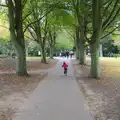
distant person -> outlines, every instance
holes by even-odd
[[[66,62],[63,62],[62,68],[63,66],[64,70],[64,74],[67,75],[67,70],[68,66]]]
[[[65,52],[63,51],[62,53],[62,57],[65,57]]]
[[[68,56],[66,54],[66,49],[64,52],[64,57]]]
[[[15,60],[16,56],[16,55],[13,51],[12,55],[12,59],[13,57]]]
[[[73,53],[73,51],[70,51],[70,56],[72,59]]]
[[[70,52],[66,51],[66,57],[69,58],[69,53]]]

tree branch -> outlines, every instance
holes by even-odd
[[[110,2],[110,0],[106,1],[105,3],[103,3],[101,7],[102,7]],[[112,1],[113,0],[111,0],[111,1]]]
[[[23,10],[27,2],[27,0],[23,0],[22,4],[22,8]]]
[[[102,28],[104,29],[110,20],[110,19],[112,16],[117,6],[119,0],[116,0],[116,1],[111,12],[109,16],[103,23]]]
[[[31,40],[34,40],[32,38],[26,35],[25,36],[25,37]]]
[[[0,6],[4,7],[8,7],[8,6],[4,4],[0,4]]]
[[[115,20],[117,16],[120,11],[120,7],[116,12],[112,19],[111,19],[103,30],[104,30]]]
[[[47,11],[43,16],[36,20],[27,25],[26,29],[22,32],[26,33],[25,32],[28,28],[30,26],[33,24],[34,24],[42,19],[53,10],[56,6],[57,5],[62,1],[59,1],[55,4],[51,5],[50,10]]]
[[[108,36],[112,33],[118,28],[120,27],[120,25],[116,27],[107,34],[102,37],[101,39],[102,39]]]
[[[10,29],[8,27],[1,25],[0,26],[1,27],[8,29]]]
[[[33,11],[29,12],[22,20],[23,21],[30,15],[31,15]]]
[[[106,12],[111,4],[112,4],[113,0],[110,0],[112,1],[108,4],[103,13],[103,16],[105,16]]]
[[[28,30],[28,31],[36,42],[37,40],[33,34],[33,33],[30,29],[29,27]]]
[[[27,25],[24,31],[22,32],[26,33],[25,32],[28,28],[30,26],[33,24],[34,24],[42,19],[49,13],[53,10],[52,9],[50,10],[41,17],[38,19],[34,21]]]

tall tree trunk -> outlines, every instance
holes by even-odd
[[[25,48],[19,45],[16,45],[19,47],[16,47],[17,55],[16,69],[16,70],[17,75],[24,76],[22,75],[27,75],[26,64],[26,59]]]
[[[100,78],[100,69],[99,60],[100,44],[100,38],[102,34],[102,25],[101,10],[101,6],[103,1],[101,0],[92,0],[92,20],[93,32],[91,42],[91,72],[90,70],[91,74],[91,77],[94,78]]]
[[[79,61],[81,65],[85,65],[86,55],[86,51],[83,43],[82,45],[81,43],[80,48],[80,56],[79,54],[80,58],[79,56]]]
[[[79,51],[80,51],[78,46],[76,44],[76,59],[79,59],[79,53],[80,55]]]
[[[81,28],[80,37],[80,42],[79,40],[80,48],[79,61],[81,65],[85,65],[86,51],[85,51],[84,38],[85,40],[83,28]]]
[[[15,49],[17,54],[16,68],[16,74],[20,76],[28,75],[27,72],[27,68],[26,70],[27,65],[26,64],[26,60],[25,47],[21,45],[18,43],[17,44],[16,37],[14,31],[10,29],[10,36]]]
[[[52,45],[50,48],[50,58],[53,59],[53,57],[54,47]]]
[[[45,46],[43,44],[41,47],[41,62],[43,63],[47,63],[46,56]]]
[[[99,41],[95,42],[95,43],[91,45],[91,77],[94,78],[100,78],[100,72],[99,59]],[[100,39],[98,38],[97,38],[95,39]]]
[[[79,43],[79,27],[77,25],[76,30],[76,37],[75,41],[76,49],[76,59],[79,59],[79,48],[80,50]]]
[[[22,25],[22,9],[21,0],[17,1],[18,0],[13,1],[15,2],[14,4],[12,0],[8,0],[8,13],[9,23],[10,29],[9,27],[10,33],[10,37],[13,44],[16,50],[17,54],[16,71],[17,75],[22,75],[20,76],[28,75],[27,73],[26,62],[25,47],[24,37]],[[15,9],[14,7],[15,5]]]

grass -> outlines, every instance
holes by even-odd
[[[41,60],[41,57],[37,56],[39,57],[26,57],[27,60]]]
[[[100,60],[100,64],[102,68],[103,66],[103,69],[105,76],[113,77],[117,77],[120,76],[120,58],[101,58]]]
[[[101,57],[100,60],[101,73],[105,76],[110,77],[119,77],[120,75],[120,58],[108,57]],[[87,63],[90,64],[90,58],[87,58]]]
[[[36,57],[38,56],[34,57],[35,56],[31,57],[26,57],[27,60],[41,60],[41,57],[40,56]],[[47,61],[49,58],[50,57],[46,57]]]

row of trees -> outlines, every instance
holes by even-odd
[[[51,19],[51,17],[53,17],[52,8],[56,3],[50,1],[44,0],[46,1],[34,0],[6,0],[5,2],[1,2],[1,6],[5,8],[1,8],[1,12],[7,10],[9,24],[10,38],[10,39],[12,42],[16,51],[17,58],[16,71],[17,75],[28,75],[27,73],[26,60],[25,39],[26,37],[31,39],[35,41],[39,44],[42,55],[41,61],[45,63],[47,62],[46,59],[46,49],[45,51],[46,45],[50,44],[49,45],[50,49],[51,52],[50,57],[53,58],[53,51],[55,44],[57,33],[57,29],[56,24],[54,19]],[[45,43],[48,42],[48,44]],[[50,3],[52,4],[47,4]]]
[[[87,46],[90,46],[91,50],[91,71],[90,73],[92,78],[98,78],[100,77],[99,54],[100,44],[100,40],[107,36],[113,32],[118,28],[120,24],[119,25],[120,4],[119,6],[120,1],[118,0],[62,0],[33,0],[6,0],[6,3],[2,2],[1,5],[3,7],[7,7],[8,13],[9,28],[11,40],[16,50],[17,56],[17,64],[16,71],[18,75],[27,75],[26,65],[25,42],[25,36],[30,37],[30,38],[38,43],[40,47],[42,54],[42,61],[46,63],[46,56],[45,47],[47,42],[49,43],[51,50],[51,59],[53,56],[53,50],[57,33],[56,31],[63,29],[65,29],[70,32],[70,33],[75,42],[77,59],[78,58],[80,62],[80,64],[85,64],[85,51]]]
[[[120,25],[119,23],[120,5],[120,1],[118,0],[84,0],[82,1],[78,0],[74,0],[72,1],[74,8],[75,9],[73,9],[77,24],[75,24],[76,30],[76,47],[78,52],[77,53],[77,57],[79,58],[80,64],[85,64],[85,54],[86,46],[88,46],[89,44],[91,51],[91,69],[90,73],[91,77],[95,78],[99,78],[100,76],[99,56],[100,46],[100,41],[105,37],[106,37],[116,30],[119,26]],[[79,50],[80,48],[80,52]]]

